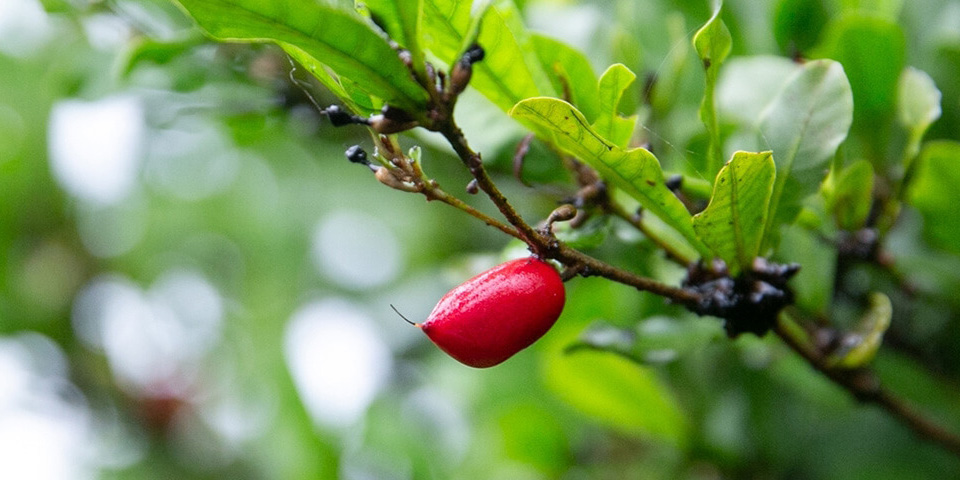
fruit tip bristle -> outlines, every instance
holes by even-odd
[[[406,322],[411,325],[419,328],[420,324],[413,322],[400,313],[396,307],[392,304],[390,304],[391,309]]]

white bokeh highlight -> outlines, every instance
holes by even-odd
[[[100,205],[115,204],[125,199],[136,185],[145,128],[144,113],[140,102],[135,96],[119,95],[93,101],[63,100],[54,105],[49,121],[48,140],[51,167],[56,180],[68,193],[81,200]]]
[[[299,393],[310,415],[318,426],[341,428],[353,425],[364,413],[386,381],[391,368],[392,358],[388,347],[380,338],[372,320],[357,306],[340,299],[323,299],[306,304],[293,314],[285,334],[285,352],[287,363]]]
[[[65,359],[61,350],[50,340],[36,333],[0,339],[0,460],[0,478],[7,480],[77,480],[93,478],[93,470],[86,447],[91,440],[90,415],[86,405],[66,379]]]
[[[32,55],[45,46],[53,36],[54,30],[52,23],[38,0],[1,0],[0,5],[0,53],[17,57],[26,57]]]
[[[399,274],[402,265],[401,252],[397,238],[384,222],[370,215],[348,211],[340,211],[323,218],[315,230],[312,240],[312,254],[314,262],[320,273],[329,280],[343,287],[355,289],[367,289],[387,284]]]
[[[205,353],[219,341],[223,310],[223,301],[217,290],[201,275],[191,271],[174,269],[161,276],[148,292],[126,279],[118,276],[99,276],[80,292],[74,305],[73,322],[77,335],[94,348],[104,351],[113,372],[120,384],[137,392],[153,392],[159,389],[170,393],[187,391],[194,380]]]

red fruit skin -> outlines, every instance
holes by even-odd
[[[552,265],[531,257],[507,262],[484,272],[448,292],[438,303],[425,322],[419,325],[426,335],[440,348],[458,361],[472,367],[483,368],[497,365],[533,343],[549,330],[562,312],[565,300],[564,285],[559,275]]]

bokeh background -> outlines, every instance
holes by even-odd
[[[334,103],[274,47],[210,44],[172,4],[159,0],[0,0],[0,479],[183,478],[289,479],[896,478],[958,478],[959,460],[924,442],[877,409],[861,407],[771,338],[726,340],[717,321],[693,317],[655,298],[597,278],[570,281],[567,308],[556,329],[535,346],[492,370],[474,370],[449,359],[390,310],[391,303],[411,319],[423,319],[443,292],[477,272],[524,251],[496,231],[446,206],[387,188],[342,155],[351,144],[371,144],[362,128],[332,128],[310,102]],[[617,60],[658,84],[652,95],[639,88],[625,107],[643,109],[646,135],[666,165],[703,160],[704,138],[696,114],[703,80],[688,38],[711,15],[707,1],[534,1],[521,2],[527,25],[587,51],[597,72]],[[959,138],[960,1],[728,1],[725,19],[734,34],[734,55],[779,55],[829,49],[832,26],[850,12],[876,16],[898,29],[903,55],[899,62],[926,70],[944,93],[943,116],[928,137]],[[901,246],[922,259],[904,268],[932,268],[944,291],[915,309],[928,321],[908,323],[903,348],[883,352],[877,361],[885,380],[954,428],[960,426],[957,338],[957,257],[929,257],[905,236]],[[524,131],[473,92],[458,105],[459,120],[515,205],[530,219],[543,218],[572,188],[558,162],[536,143],[524,173],[536,188],[526,188],[510,176],[509,157]],[[563,353],[586,326],[597,320],[634,327],[656,346],[642,365],[602,352]],[[627,226],[614,223],[595,254],[631,270],[676,281],[682,276]],[[426,170],[451,192],[462,193],[469,176],[435,137],[420,132],[402,141],[423,146]],[[732,105],[763,84],[731,79],[720,100]],[[488,202],[464,193],[459,196],[493,214]],[[893,100],[880,97],[873,105],[883,114]],[[917,232],[920,219],[907,214],[907,230]],[[874,62],[881,72],[891,58],[882,56]]]

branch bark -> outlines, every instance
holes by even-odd
[[[826,362],[826,357],[815,348],[796,334],[786,323],[791,321],[789,313],[783,312],[774,331],[789,347],[803,358],[814,368],[839,386],[845,389],[859,401],[868,404],[874,404],[886,411],[920,437],[938,444],[960,458],[960,436],[947,430],[918,411],[906,401],[883,387],[873,371],[866,368],[847,370],[829,367]]]

